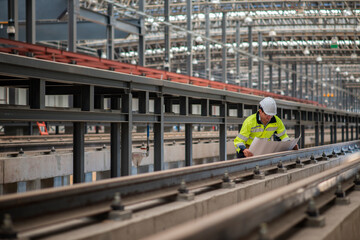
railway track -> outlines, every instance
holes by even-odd
[[[346,154],[358,151],[359,141],[348,142],[303,149],[297,151],[285,152],[249,158],[244,160],[234,160],[151,173],[105,180],[93,183],[76,185],[54,189],[48,189],[20,194],[10,194],[0,198],[0,217],[12,218],[11,232],[23,237],[32,238],[38,238],[45,236],[52,236],[64,231],[64,223],[72,222],[71,229],[94,225],[108,218],[114,211],[121,214],[122,206],[126,210],[130,208],[133,212],[137,213],[156,206],[172,203],[180,196],[191,199],[191,192],[197,197],[220,188],[225,184],[243,184],[256,178],[262,176],[261,172],[269,176],[279,171],[278,163],[281,161],[284,167],[288,169],[296,168],[299,164],[313,164],[317,161],[326,163],[333,159],[345,158]],[[114,201],[114,197],[120,192],[122,201]],[[352,165],[346,169],[359,169],[358,165]]]

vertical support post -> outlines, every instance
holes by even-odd
[[[120,177],[121,175],[121,148],[120,150],[121,142],[121,124],[117,122],[112,122],[111,125],[111,155],[110,174],[111,178]],[[120,99],[117,97],[112,97],[111,100],[111,109],[117,110],[120,109]]]
[[[107,34],[107,59],[112,60],[114,60],[114,28],[113,23],[114,19],[113,14],[113,5],[114,4],[110,3],[108,5],[108,23],[106,28]]]
[[[321,123],[320,121],[320,144],[323,145],[324,145],[325,131],[325,121],[324,114],[322,111],[320,114]]]
[[[299,98],[302,99],[303,97],[303,76],[302,78],[303,72],[303,64],[300,64],[300,69],[299,84],[300,84],[299,87]]]
[[[236,72],[237,80],[239,80],[239,85],[241,85],[240,80],[240,54],[237,50],[236,53]],[[239,48],[240,48],[240,22],[238,19],[236,22],[236,47]]]
[[[345,116],[345,121],[346,135],[346,141],[349,141],[349,119],[350,117],[349,116]]]
[[[165,38],[165,55],[164,62],[165,60],[164,67],[165,71],[171,71],[171,64],[170,51],[171,45],[170,26],[166,25],[165,26],[164,32]],[[164,3],[164,12],[165,22],[170,22],[170,0],[165,0]]]
[[[258,60],[258,89],[262,91],[263,89],[263,68],[262,70],[263,61],[259,59]],[[261,58],[262,58],[262,44],[263,40],[262,36],[262,32],[259,31],[258,34],[258,57]]]
[[[312,81],[311,82],[311,86],[312,90],[310,91],[311,93],[311,100],[314,101],[315,101],[314,96],[314,81],[315,83],[314,78],[314,66],[315,65],[311,64],[311,77]]]
[[[316,116],[315,129],[315,146],[319,146],[319,129],[320,121],[319,117],[320,119],[320,114],[319,112],[315,112]]]
[[[290,87],[289,82],[289,74],[290,76],[289,69],[289,62],[286,62],[286,74],[285,72],[286,79],[285,94],[287,97],[289,94],[289,85]]]
[[[308,65],[306,62],[305,67],[305,91],[307,98],[309,98],[309,94],[308,96],[309,90],[309,83],[308,78],[309,80],[308,76],[309,72],[308,74]]]
[[[219,160],[222,161],[226,161],[227,159],[227,130],[226,132],[227,126],[227,104],[228,103],[224,102],[220,105],[220,115],[223,119],[223,123],[220,124],[219,129],[219,154],[220,152]]]
[[[315,85],[316,93],[315,91],[316,95],[316,101],[318,102],[320,101],[319,94],[319,64],[320,63],[316,62],[315,69],[315,82],[314,80]]]
[[[36,40],[36,21],[35,2],[37,0],[26,0],[26,42],[28,43],[35,44]]]
[[[71,52],[76,52],[77,50],[76,44],[77,40],[77,16],[79,12],[79,0],[68,0],[68,50]]]
[[[164,100],[164,96],[160,93],[155,100],[155,114],[157,114],[157,118],[158,120],[154,125],[154,171],[159,171],[164,170],[164,116],[163,112]]]
[[[130,89],[126,93],[122,95],[122,111],[123,113],[127,113],[127,118],[125,122],[121,124],[121,176],[124,176],[131,175],[132,165],[132,130],[133,124],[132,103],[132,99],[131,86]]]
[[[269,92],[271,92],[272,94],[273,90],[273,68],[272,64],[269,64]],[[272,62],[273,60],[273,59],[272,55],[269,55],[269,61]]]
[[[295,115],[296,122],[295,129],[295,138],[299,137],[301,133],[301,111],[299,110],[294,110],[294,112],[293,112]],[[301,145],[301,141],[300,143],[300,147],[304,147]]]
[[[147,92],[139,92],[139,106],[138,104],[139,113],[148,114],[149,112],[149,92],[145,91]]]
[[[192,77],[193,73],[192,61],[193,57],[192,46],[193,46],[192,35],[188,33],[187,36],[187,66],[187,75]],[[192,31],[192,18],[191,20],[192,14],[192,0],[186,0],[187,4],[186,7],[187,25],[187,29],[188,31]]]
[[[211,79],[211,57],[210,50],[211,52],[210,46],[210,42],[208,41],[206,41],[205,47],[206,45],[205,60],[205,69],[206,77],[207,79]],[[206,38],[210,38],[210,7],[208,4],[205,8],[205,34]]]
[[[355,133],[356,135],[355,136],[357,141],[359,138],[359,117],[358,116],[354,117],[356,118],[356,128]]]
[[[19,7],[18,4],[18,0],[8,0],[8,38],[12,40],[18,40],[19,33],[18,22],[19,18],[18,17],[18,11]]]
[[[45,80],[37,79],[30,79],[29,90],[29,95],[28,93],[30,109],[31,108],[34,109],[43,109],[45,106]]]
[[[296,75],[297,67],[295,62],[293,65],[292,63],[292,72],[293,70],[292,75],[292,95],[293,97],[297,97],[296,93],[297,83],[297,73]]]
[[[333,127],[334,135],[334,143],[337,143],[337,116],[335,112],[334,117],[334,129]]]
[[[193,150],[192,147],[192,125],[194,124],[188,123],[186,124],[185,125],[185,166],[192,166],[193,162],[192,155]]]
[[[76,183],[81,183],[85,181],[84,166],[85,153],[84,150],[84,141],[85,127],[85,123],[83,122],[74,122],[73,125],[73,182]]]
[[[301,125],[301,135],[300,144],[300,148],[305,148],[305,137],[302,136],[305,136],[305,125]]]
[[[201,116],[209,116],[209,99],[201,99]]]
[[[225,83],[227,82],[227,48],[228,47],[224,46],[222,48],[222,82]],[[227,21],[226,23],[227,14],[226,12],[222,12],[222,42],[225,46],[226,44],[226,33]]]
[[[247,87],[250,88],[252,88],[252,74],[253,60],[251,56],[249,56],[248,59],[248,83]],[[253,55],[253,50],[252,41],[253,43],[252,34],[252,26],[248,26],[248,38],[249,46],[248,51],[250,55]]]
[[[282,78],[281,77],[282,73],[281,72],[281,62],[279,59],[278,63],[279,67],[278,68],[278,89],[280,92],[282,87],[281,84]]]
[[[140,16],[139,20],[140,24],[140,30],[141,34],[139,35],[138,50],[138,64],[141,66],[145,66],[145,36],[146,32],[145,23],[144,17]],[[139,11],[144,12],[145,12],[145,4],[146,4],[145,0],[139,0]]]
[[[92,85],[84,85],[86,86],[82,86],[81,91],[81,107],[82,111],[93,111],[94,109],[94,86]]]
[[[320,77],[319,81],[320,87],[320,99],[319,101],[322,105],[324,102],[323,94],[324,92],[323,84],[325,81],[324,82],[323,68],[323,64],[321,64],[320,69]]]

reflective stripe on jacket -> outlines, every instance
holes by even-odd
[[[275,136],[279,137],[281,141],[285,141],[290,140],[286,132],[286,128],[280,118],[276,116],[273,116],[265,128],[260,119],[259,112],[258,112],[246,118],[238,135],[234,140],[234,145],[238,153],[240,150],[244,150],[247,146],[250,146],[255,137],[261,138],[265,138],[269,140],[275,133]]]

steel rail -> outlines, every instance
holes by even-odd
[[[339,166],[316,175],[270,192],[245,201],[240,204],[229,207],[207,216],[201,219],[197,219],[196,222],[192,221],[164,232],[146,238],[146,240],[154,239],[158,240],[173,239],[199,240],[204,239],[208,240],[215,239],[239,239],[248,235],[264,223],[270,222],[284,214],[295,209],[300,206],[307,203],[312,198],[318,197],[323,194],[327,193],[336,186],[350,179],[358,173],[360,169],[360,153],[356,153],[348,157],[345,164]]]
[[[227,172],[231,175],[252,171],[257,166],[262,167],[271,166],[275,166],[280,160],[284,163],[292,161],[299,157],[300,158],[306,160],[310,159],[311,155],[320,160],[324,154],[329,157],[333,156],[333,151],[339,153],[342,151],[351,151],[358,148],[359,141],[353,141],[351,142],[341,143],[304,149],[297,151],[291,151],[249,158],[242,160],[237,159],[223,162],[219,162],[164,171],[104,180],[93,183],[88,183],[70,186],[54,189],[47,189],[39,191],[28,192],[23,194],[12,194],[6,195],[0,198],[0,216],[4,216],[4,214],[10,214],[13,220],[15,228],[20,231],[32,229],[35,227],[52,224],[66,220],[87,216],[105,213],[110,210],[110,204],[116,192],[120,192],[125,205],[139,203],[148,200],[176,196],[178,187],[182,181],[185,181],[190,189],[210,186],[221,183],[224,173]]]

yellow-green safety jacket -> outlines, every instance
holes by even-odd
[[[279,137],[281,141],[286,141],[290,140],[287,134],[286,129],[283,123],[279,117],[275,116],[272,117],[269,122],[265,127],[262,122],[261,123],[259,112],[258,112],[246,118],[238,135],[234,140],[234,144],[237,152],[243,151],[245,148],[250,146],[255,137],[268,139],[270,142],[270,138],[275,134],[275,136]]]

